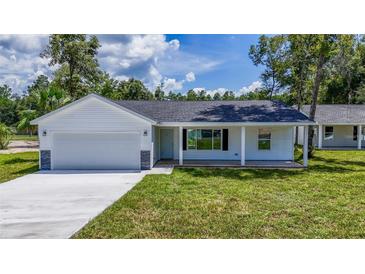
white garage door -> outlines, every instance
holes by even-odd
[[[140,170],[140,145],[141,139],[139,133],[54,133],[53,140],[53,149],[51,155],[53,162],[53,169],[104,169],[114,170],[119,169]]]

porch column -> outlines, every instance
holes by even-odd
[[[304,126],[303,137],[303,163],[304,167],[307,167],[308,165],[308,126]]]
[[[183,165],[183,127],[180,126],[179,129],[179,165]]]
[[[245,164],[245,127],[241,127],[241,166],[244,166]]]
[[[357,127],[357,137],[358,145],[358,149],[361,149],[362,139],[361,141],[362,137],[362,133],[361,135],[362,127],[363,126],[359,125]]]
[[[318,126],[318,148],[320,149],[322,148],[323,132],[323,127],[320,123]]]

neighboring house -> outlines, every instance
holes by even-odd
[[[249,161],[255,160],[268,161],[294,161],[294,127],[305,126],[304,134],[308,134],[308,125],[315,125],[305,115],[290,107],[276,101],[116,101],[112,101],[94,94],[90,95],[36,119],[31,123],[38,125],[40,144],[40,169],[149,169],[158,161],[162,159],[176,160],[180,166],[187,160],[235,161],[244,166]],[[307,166],[307,158],[304,152],[304,166]]]
[[[365,146],[364,138],[365,134],[365,105],[340,105],[333,104],[329,105],[317,105],[316,111],[315,120],[318,125],[315,129],[315,133],[314,144],[319,148],[356,148],[360,149]],[[298,141],[301,145],[303,142],[302,135],[303,127],[299,127]],[[310,106],[305,104],[302,109],[305,114],[309,114]]]

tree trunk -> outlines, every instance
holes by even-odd
[[[309,115],[309,119],[314,121],[315,117],[317,102],[319,91],[320,85],[322,81],[323,76],[323,72],[325,61],[325,56],[323,52],[321,52],[319,56],[317,65],[316,69],[316,73],[315,80],[312,92],[312,100]],[[308,144],[309,148],[308,153],[310,158],[311,157],[314,149],[313,145],[314,131],[314,127],[309,125]]]
[[[347,78],[347,88],[349,93],[348,94],[348,104],[351,104],[352,102],[352,98],[353,96],[351,86],[351,80],[348,76]]]
[[[301,69],[300,78],[300,85],[297,92],[297,110],[300,111],[301,111],[302,103],[303,85],[303,72]],[[297,126],[296,128],[295,145],[298,145],[299,132],[299,128]]]

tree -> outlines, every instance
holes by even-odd
[[[358,52],[356,49],[357,43],[355,39],[355,35],[338,35],[338,52],[336,57],[334,61],[334,64],[340,76],[344,79],[346,84],[345,89],[347,100],[349,104],[354,102],[354,92],[352,88],[352,82],[354,78],[355,74],[357,74],[359,70],[360,60]]]
[[[311,100],[311,104],[309,114],[309,119],[314,120],[315,116],[318,97],[320,86],[323,80],[325,66],[333,55],[333,51],[336,45],[336,35],[330,35],[326,34],[324,35],[320,35],[316,36],[317,40],[316,47],[314,47],[312,52],[316,59],[316,63],[315,74],[312,91]],[[309,156],[311,156],[313,152],[314,148],[313,146],[314,130],[313,126],[309,126],[309,137],[308,141],[309,151]]]
[[[195,91],[193,90],[189,90],[186,95],[186,100],[189,101],[197,101],[198,97]]]
[[[221,94],[218,92],[216,92],[213,97],[213,100],[218,101],[216,100],[221,100]]]
[[[227,91],[223,94],[222,99],[223,100],[235,100],[235,93],[234,95],[233,91]]]
[[[119,82],[119,84],[115,94],[112,97],[112,99],[121,100],[151,100],[153,99],[153,95],[144,85],[142,81],[131,78],[130,80],[124,81]]]
[[[0,123],[0,150],[7,149],[9,143],[13,134],[12,130],[6,125],[4,123]]]
[[[286,75],[287,71],[286,57],[287,55],[287,46],[286,39],[284,35],[277,35],[272,37],[268,37],[263,34],[259,39],[258,45],[251,45],[249,52],[249,56],[253,63],[257,66],[261,65],[265,67],[264,71],[260,76],[263,83],[263,88],[267,90],[269,94],[269,98],[271,99],[273,95],[280,91],[285,87],[284,83],[285,83],[284,79]]]
[[[155,93],[154,91],[154,96],[155,100],[160,100],[158,101],[164,100],[165,96],[163,89],[163,84],[159,85],[156,88]]]
[[[35,81],[33,82],[31,86],[28,86],[27,90],[28,94],[33,94],[31,93],[35,90],[45,89],[48,88],[48,87],[50,83],[48,77],[44,75],[39,75]]]
[[[6,85],[2,85],[4,86],[0,86],[0,123],[3,123],[9,126],[13,125],[18,120],[17,111],[16,112],[17,107],[17,103],[12,97],[12,92],[11,88]]]
[[[119,82],[111,77],[110,76],[109,74],[104,72],[101,77],[100,80],[100,82],[95,85],[93,92],[100,94],[100,95],[108,98],[112,98],[114,97],[118,87]]]
[[[34,108],[37,112],[37,116],[40,116],[52,111],[70,102],[71,100],[70,96],[68,96],[64,90],[57,86],[52,85],[48,87],[36,90],[34,90],[30,96],[35,104],[35,108]]]
[[[0,98],[9,99],[10,99],[11,95],[12,95],[12,91],[10,87],[6,85],[2,85],[4,86],[0,86]]]
[[[199,90],[197,94],[197,100],[202,101],[208,100],[209,98],[208,99],[206,91],[202,89],[203,90]]]
[[[81,34],[55,34],[50,36],[49,40],[49,44],[41,54],[41,57],[50,59],[49,66],[59,65],[60,67],[55,73],[55,80],[59,86],[66,90],[72,99],[76,99],[89,92],[88,88],[94,84],[99,80],[101,74],[96,56],[98,48],[100,47],[97,37],[93,35],[89,36]]]
[[[36,129],[36,126],[30,124],[30,122],[34,119],[38,117],[37,112],[36,110],[32,110],[28,109],[29,110],[24,110],[20,112],[20,120],[17,126],[17,129],[20,130],[26,130],[29,135],[32,136]]]
[[[284,78],[288,87],[289,93],[289,97],[286,97],[286,103],[295,104],[298,111],[302,110],[302,107],[305,102],[309,102],[309,93],[311,81],[312,69],[315,63],[315,59],[311,53],[316,41],[315,35],[302,35],[295,34],[287,36],[288,42],[289,43],[287,55],[288,75]],[[298,138],[299,132],[297,126],[296,131],[296,138],[295,143],[298,144]]]

